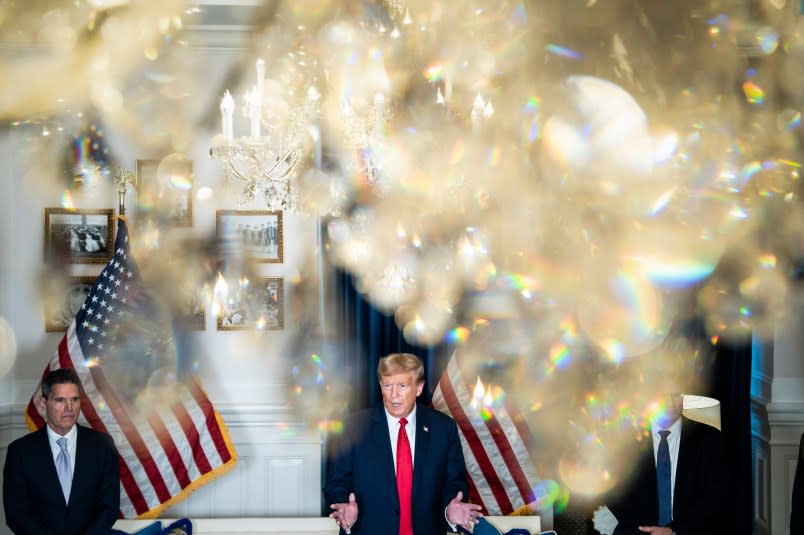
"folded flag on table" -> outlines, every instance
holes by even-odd
[[[502,531],[498,529],[484,518],[480,516],[471,533],[460,526],[460,531],[463,533],[469,533],[472,535],[531,535],[529,530],[522,528],[514,528],[503,533]]]
[[[188,518],[183,518],[173,522],[166,527],[163,528],[161,521],[155,521],[147,526],[133,533],[128,533],[122,530],[112,529],[110,535],[192,535],[192,523]]]
[[[469,497],[471,502],[482,506],[484,515],[508,515],[528,510],[530,515],[534,512],[533,505],[537,500],[534,490],[539,482],[534,465],[529,454],[529,446],[533,441],[531,432],[522,414],[510,402],[493,408],[473,406],[473,391],[461,372],[457,355],[453,353],[433,395],[433,407],[452,417],[457,422],[469,479]]]
[[[95,282],[82,307],[72,321],[42,375],[59,368],[74,368],[83,384],[80,423],[113,436],[119,455],[121,483],[120,517],[125,518],[154,518],[165,509],[187,497],[191,492],[232,468],[236,462],[237,456],[224,423],[195,377],[177,371],[175,345],[171,331],[172,317],[163,313],[145,289],[130,249],[128,228],[124,218],[119,218],[114,254]],[[45,414],[40,408],[41,388],[38,384],[25,412],[26,420],[32,431],[45,425]]]

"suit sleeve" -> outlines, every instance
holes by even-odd
[[[97,513],[86,531],[86,535],[108,535],[119,514],[120,506],[120,490],[119,461],[118,454],[111,437],[107,435],[102,435],[99,455],[99,459],[103,466],[98,484],[98,504]]]
[[[633,470],[617,485],[606,493],[602,501],[610,510],[618,522],[613,535],[628,535],[639,534],[638,525],[650,525],[654,522],[658,512],[654,494],[648,491],[656,488],[655,478],[653,470],[653,454],[651,444],[647,443],[634,452]]]
[[[11,531],[17,535],[39,535],[47,533],[47,529],[37,520],[31,501],[31,492],[23,472],[25,463],[18,443],[11,443],[8,448],[3,472],[3,499],[6,522]]]
[[[726,505],[728,488],[728,477],[724,459],[724,451],[721,432],[702,424],[698,424],[701,440],[698,447],[701,453],[701,460],[698,466],[699,471],[695,496],[706,497],[706,499],[691,499],[688,503],[692,504],[692,508],[685,515],[686,522],[674,522],[670,524],[679,535],[715,535],[722,533],[724,520],[727,516],[727,509]]]
[[[329,450],[330,461],[327,481],[323,491],[326,511],[332,503],[348,503],[348,496],[354,490],[353,481],[353,466],[352,445],[347,432],[345,432],[331,440]]]
[[[446,507],[459,491],[463,493],[464,501],[468,501],[468,486],[465,462],[456,424],[451,418],[449,422],[447,462],[446,476],[442,493],[442,509]]]

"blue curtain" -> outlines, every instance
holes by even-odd
[[[724,520],[730,523],[726,532],[737,535],[750,535],[753,531],[753,495],[751,445],[751,421],[750,394],[752,349],[750,341],[742,344],[731,344],[719,343],[716,348],[712,365],[712,380],[710,396],[721,401],[721,424],[722,438],[725,445],[726,465],[731,476],[728,509],[730,513]]]
[[[394,352],[405,352],[417,355],[424,363],[426,385],[419,402],[429,404],[432,392],[445,368],[453,348],[450,344],[444,343],[432,346],[420,346],[407,342],[402,333],[395,323],[393,316],[384,314],[367,301],[355,287],[354,280],[350,274],[340,270],[334,270],[334,286],[336,294],[335,312],[339,322],[338,331],[343,341],[344,366],[343,379],[352,386],[350,393],[349,408],[353,410],[376,406],[382,402],[376,374],[377,361],[382,357]]]

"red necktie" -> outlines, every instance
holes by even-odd
[[[397,484],[400,507],[400,522],[399,535],[413,535],[411,502],[412,490],[412,472],[413,472],[411,448],[405,428],[407,421],[405,418],[401,418],[397,444]]]

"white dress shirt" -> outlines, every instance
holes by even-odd
[[[75,464],[77,445],[77,426],[73,425],[72,427],[64,437],[67,438],[67,448],[69,455],[71,474],[75,472]],[[61,450],[57,442],[58,439],[63,437],[54,431],[47,425],[47,433],[50,446],[54,461],[54,463]]]
[[[395,473],[396,473],[397,453],[397,444],[400,425],[400,418],[394,418],[385,408],[385,412],[388,425]],[[416,414],[416,406],[414,403],[414,407],[410,414],[406,417],[407,423],[405,427],[406,433],[410,444],[411,454],[411,460],[415,459]]]
[[[389,431],[393,462],[394,462],[394,471],[396,474],[397,456],[397,445],[400,426],[400,418],[394,418],[385,408],[385,413]],[[410,414],[406,417],[407,423],[405,427],[406,432],[410,444],[411,454],[411,461],[415,459],[416,416],[416,406],[414,403],[414,407]],[[445,519],[453,532],[457,531],[456,526],[448,519],[446,514],[447,508],[445,508],[444,513]]]
[[[666,428],[660,427],[654,423],[651,424],[651,429],[653,440],[654,464],[656,463],[659,444],[661,439],[659,432],[664,429],[671,431],[667,438],[671,463],[671,512],[674,501],[674,494],[676,474],[680,445],[681,425],[682,421],[679,417],[673,424]]]

